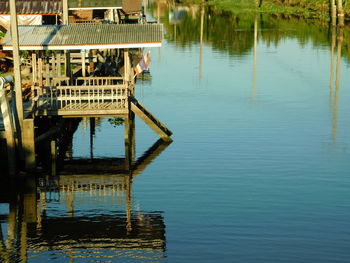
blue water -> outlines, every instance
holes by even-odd
[[[173,131],[173,142],[150,164],[132,180],[132,225],[146,232],[136,238],[158,232],[158,245],[139,248],[137,239],[123,247],[113,236],[115,226],[123,240],[129,237],[125,232],[127,203],[125,191],[74,191],[74,214],[69,207],[69,194],[61,190],[56,199],[46,203],[46,220],[66,220],[65,226],[74,218],[72,232],[48,236],[55,245],[48,245],[38,236],[29,240],[26,262],[125,262],[350,262],[350,147],[350,118],[350,68],[347,58],[342,54],[340,64],[339,85],[336,86],[337,47],[335,48],[334,79],[330,87],[331,49],[330,45],[315,45],[311,39],[302,43],[295,37],[284,37],[275,46],[262,39],[258,39],[256,54],[256,69],[254,82],[254,49],[239,56],[214,48],[210,42],[204,42],[202,49],[202,65],[200,65],[200,43],[180,45],[175,41],[165,40],[161,49],[151,49],[151,81],[137,81],[136,98]],[[94,147],[94,156],[100,158],[122,158],[124,154],[123,127],[113,127],[105,118],[97,125]],[[136,157],[140,157],[158,138],[139,118],[136,123]],[[90,157],[88,125],[82,122],[73,138],[73,156],[77,158]],[[93,241],[87,233],[87,238],[74,236],[74,229],[84,222],[96,223],[107,233]],[[3,219],[1,226],[5,241],[7,224]],[[1,206],[2,214],[9,210],[7,206]],[[253,31],[242,31],[253,36]],[[93,231],[87,226],[86,233]]]

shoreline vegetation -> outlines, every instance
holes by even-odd
[[[332,19],[332,4],[333,0],[206,0],[181,0],[179,1],[185,4],[196,3],[203,3],[203,2],[219,11],[229,11],[236,14],[239,13],[263,13],[277,15],[287,15],[301,17],[307,19],[317,19],[326,22],[330,22]],[[342,0],[342,11],[344,14],[345,23],[350,23],[350,0]],[[334,4],[338,4],[338,0],[334,0]]]

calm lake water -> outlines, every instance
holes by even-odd
[[[90,124],[88,120],[81,121],[73,139],[72,155],[76,161],[64,168],[62,176],[54,179],[40,178],[36,188],[27,184],[25,194],[12,205],[0,204],[0,218],[2,238],[0,245],[0,262],[240,262],[350,262],[350,80],[349,31],[338,32],[336,37],[328,28],[289,18],[283,20],[269,17],[234,16],[206,10],[201,18],[201,9],[177,9],[169,14],[169,10],[161,8],[159,14],[166,31],[166,38],[161,49],[151,49],[151,81],[137,81],[137,97],[150,111],[173,131],[173,142],[169,145],[159,143],[148,150],[159,139],[141,120],[136,120],[136,159],[141,158],[131,180],[127,175],[112,171],[124,157],[124,127],[111,125],[107,119],[98,119],[93,137],[93,155],[98,165],[90,161]],[[150,7],[150,12],[157,19],[157,7]],[[201,23],[203,27],[201,45]]]

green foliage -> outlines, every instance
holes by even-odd
[[[255,13],[259,12],[273,14],[285,14],[294,15],[306,18],[313,19],[319,19],[325,21],[329,21],[330,19],[329,11],[330,9],[329,5],[330,1],[328,0],[262,0],[262,6],[258,9],[258,4],[261,0],[209,0],[205,2],[218,10],[230,11],[236,14],[239,13]],[[345,16],[350,17],[350,1],[343,1]],[[188,2],[196,3],[199,1],[197,0],[184,0],[180,2],[190,3]]]
[[[237,12],[235,13],[222,10],[212,6],[205,6],[203,40],[206,44],[210,44],[213,49],[220,50],[238,58],[250,54],[254,44],[254,36],[253,32],[255,19],[258,23],[259,33],[259,42],[264,42],[268,45],[277,45],[286,38],[290,38],[297,39],[301,45],[309,43],[318,48],[328,49],[331,43],[329,30],[327,30],[328,24],[319,20],[314,20],[310,23],[310,19],[291,14],[276,14],[249,12]],[[169,16],[164,16],[161,22],[164,24],[167,33],[166,37],[168,41],[175,42],[177,46],[184,47],[189,47],[199,44],[201,23],[201,11],[199,6],[196,12],[186,12],[179,21],[175,22],[169,20]],[[344,37],[342,54],[350,63],[350,31],[344,28]],[[169,9],[168,12],[173,11]]]
[[[26,58],[24,59],[28,58],[29,52],[26,50],[22,51],[20,51],[20,57],[22,58]]]
[[[124,118],[120,117],[116,117],[108,119],[108,122],[114,127],[120,126],[124,124],[125,120]]]

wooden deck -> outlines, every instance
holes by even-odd
[[[52,86],[34,87],[32,101],[33,99],[36,110],[36,115],[48,115],[71,116],[114,116],[127,114],[129,109],[128,102],[129,91],[127,86],[124,84],[109,84],[103,83],[99,85],[101,83],[95,83],[96,79],[92,79],[93,81],[84,83],[84,85],[66,86]]]
[[[76,102],[72,102],[65,105],[61,107],[53,107],[49,104],[45,104],[38,108],[36,112],[36,116],[60,116],[69,117],[104,116],[120,116],[128,114],[128,108],[124,106],[124,103],[118,102],[80,102],[82,103]]]

